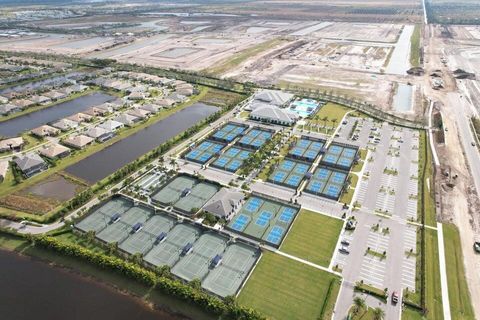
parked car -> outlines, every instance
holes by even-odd
[[[480,253],[480,241],[476,241],[478,242],[474,242],[474,250],[478,253]]]
[[[350,244],[350,242],[348,240],[344,239],[341,241],[341,244],[345,246],[349,246]]]
[[[343,254],[347,254],[347,256],[350,252],[347,248],[343,247],[342,246],[339,250],[339,252]]]
[[[345,227],[347,231],[348,230],[354,230],[356,228],[357,222],[356,220],[348,220],[348,221]]]
[[[471,144],[474,148],[476,146],[475,142],[471,142]]]
[[[397,304],[399,300],[399,297],[398,292],[394,291],[391,296],[391,300],[393,304]]]

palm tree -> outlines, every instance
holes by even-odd
[[[366,306],[364,299],[363,299],[360,297],[355,297],[354,300],[354,306],[355,306],[354,310],[354,314],[358,314],[360,311],[361,310],[365,308]]]
[[[377,320],[383,320],[385,316],[385,314],[384,310],[378,307],[373,310],[374,319]]]

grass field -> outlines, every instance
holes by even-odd
[[[250,58],[278,45],[284,41],[281,39],[277,38],[259,44],[248,48],[242,51],[237,53],[233,56],[225,60],[220,62],[214,67],[206,69],[205,71],[212,74],[217,75],[221,75],[227,72],[236,67]]]
[[[410,51],[411,49],[410,56],[410,63],[413,67],[417,67],[420,66],[420,47],[421,29],[421,25],[416,24],[418,25],[415,25],[414,30],[411,37],[411,44]]]
[[[339,202],[349,204],[352,200],[354,192],[358,182],[358,175],[354,174],[350,174],[351,183],[347,190],[341,196],[339,200]]]
[[[286,238],[281,246],[280,250],[284,252],[298,257],[319,265],[327,267],[329,266],[335,247],[343,225],[343,221],[338,219],[334,218],[308,210],[302,209],[299,214]]]
[[[326,103],[312,119],[308,120],[309,125],[318,125],[323,126],[331,130],[321,130],[321,132],[327,133],[331,131],[335,130],[342,120],[346,113],[353,110],[338,104],[331,102]]]
[[[419,179],[418,192],[419,190],[418,217],[420,218],[422,214],[425,214],[425,223],[430,226],[436,226],[436,219],[435,204],[433,196],[433,190],[429,186],[427,179],[430,181],[430,186],[433,181],[433,177],[432,158],[431,152],[425,131],[420,131],[419,144],[419,158],[418,175]],[[422,207],[420,202],[423,198],[419,194],[423,192],[424,194],[424,201],[425,211],[424,213],[420,212]],[[424,169],[425,171],[425,182],[421,179]],[[425,159],[425,153],[426,155],[426,162]]]
[[[443,224],[447,275],[450,307],[452,319],[475,319],[465,274],[461,244],[459,232],[456,226],[452,224]]]
[[[330,319],[340,286],[339,278],[324,271],[320,270],[271,252],[265,252],[238,298],[238,302],[242,305],[256,309],[270,318],[279,320],[284,319],[317,319],[321,316],[324,305],[323,319]]]
[[[427,319],[438,320],[443,319],[443,314],[441,290],[440,275],[438,252],[438,243],[436,231],[429,229],[425,229],[426,255],[426,306],[428,311],[427,315]]]

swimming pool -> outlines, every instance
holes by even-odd
[[[297,100],[291,103],[290,108],[290,110],[295,112],[300,116],[304,118],[309,116],[314,113],[315,113],[319,105],[318,101],[310,99],[300,99],[302,100]]]

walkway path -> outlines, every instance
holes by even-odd
[[[450,303],[449,304],[448,287],[445,256],[444,243],[443,231],[443,227],[441,223],[437,222],[437,234],[439,253],[440,275],[442,295],[442,301],[444,320],[451,320]]]

